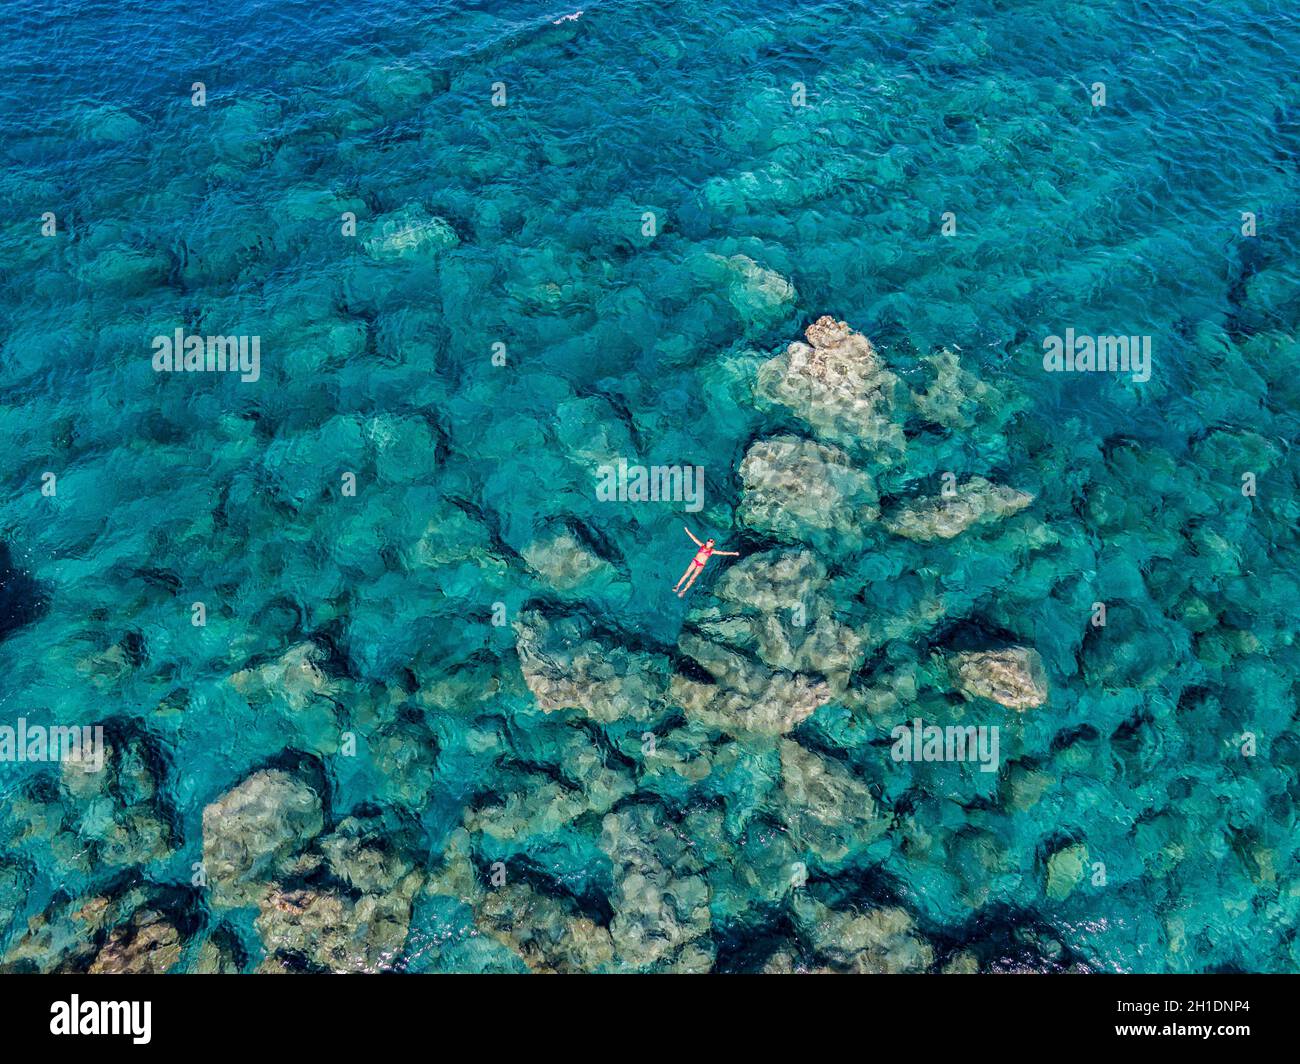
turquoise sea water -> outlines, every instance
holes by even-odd
[[[10,4],[0,53],[0,442],[0,724],[103,724],[112,750],[105,770],[0,762],[0,964],[15,970],[889,970],[1292,971],[1300,968],[1296,615],[1300,273],[1300,18],[1284,3],[642,3]],[[867,335],[898,382],[890,448],[826,428],[759,393],[760,368],[826,314]],[[875,499],[828,531],[818,487],[795,478],[762,515],[740,465],[754,445],[779,436],[841,449]],[[941,492],[947,474],[1016,488],[1033,502],[946,539],[917,542],[890,530],[889,515]],[[1023,712],[958,690],[956,655],[1012,645],[1041,655],[1048,697]],[[1043,339],[1066,332],[1151,337],[1151,377],[1044,372]],[[891,729],[913,720],[1000,728],[999,768],[892,758]],[[259,337],[259,376],[154,372],[153,337],[185,334]],[[703,467],[704,504],[599,500],[598,468],[616,462]],[[682,523],[746,556],[712,560],[685,600],[670,591],[694,551]],[[777,720],[809,689],[824,691],[812,712]]]

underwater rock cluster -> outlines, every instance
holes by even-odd
[[[1079,918],[1102,898],[1098,869],[1153,898],[1176,897],[1195,857],[1185,809],[1214,786],[1191,776],[1140,822],[1088,829],[1068,802],[1087,806],[1151,755],[1143,716],[1117,718],[1109,743],[1081,712],[1072,685],[1151,690],[1161,682],[1162,629],[1131,633],[1103,655],[1087,630],[1091,595],[1073,596],[1075,620],[1029,576],[1044,555],[1080,556],[1079,537],[991,463],[952,475],[923,456],[939,441],[974,432],[994,456],[1016,398],[977,379],[947,350],[900,374],[850,325],[823,316],[781,354],[730,361],[727,394],[749,394],[760,416],[734,467],[741,559],[711,566],[670,641],[640,631],[613,603],[633,590],[623,556],[556,519],[543,528],[486,530],[462,508],[435,504],[436,521],[457,534],[430,539],[428,513],[402,525],[406,554],[370,574],[375,595],[395,575],[427,573],[452,588],[465,565],[530,590],[511,599],[502,641],[453,642],[435,625],[384,659],[349,653],[365,614],[326,608],[274,650],[253,651],[232,638],[213,696],[293,729],[303,747],[288,750],[270,727],[263,764],[244,769],[187,816],[158,740],[137,726],[111,728],[103,774],[65,770],[31,782],[3,814],[19,854],[0,863],[0,916],[10,929],[0,966],[13,971],[361,971],[386,970],[951,972],[1107,968],[1106,935]],[[918,723],[1000,733],[998,765],[914,760],[895,730]],[[1214,622],[1206,590],[1184,580],[1177,593],[1202,623],[1198,655],[1218,668],[1256,652],[1259,644]],[[46,852],[79,874],[44,911],[18,916],[34,871],[21,855]],[[87,653],[81,668],[107,686],[127,682],[147,653],[131,635]],[[1279,840],[1253,831],[1233,844],[1260,891],[1281,880]],[[1198,927],[1171,914],[1153,968],[1177,967]],[[175,685],[157,704],[155,727],[183,720],[194,695]],[[1035,631],[1073,626],[1076,659],[1035,646]],[[608,457],[585,428],[574,435],[575,464]],[[1221,705],[1206,686],[1183,693],[1179,713]],[[1099,492],[1088,499],[1103,525],[1123,501]],[[370,446],[397,446],[400,431],[375,425]],[[569,408],[582,425],[609,415],[587,402]],[[405,254],[406,228],[386,235]]]
[[[984,698],[1019,711],[1040,706],[1047,700],[1047,690],[1044,670],[1040,656],[1034,651],[1021,647],[1010,647],[999,650],[961,653],[954,656],[952,664],[957,680],[958,689],[965,695],[972,698]]]
[[[602,628],[575,604],[619,576],[566,530],[524,546],[520,559],[553,591],[575,599],[564,609],[537,600],[513,621],[516,680],[496,676],[490,686],[525,697],[518,713],[560,718],[537,732],[537,767],[510,758],[492,795],[471,796],[440,852],[421,853],[414,824],[399,806],[364,805],[336,819],[316,758],[256,769],[211,800],[201,812],[201,875],[167,899],[129,874],[105,892],[70,898],[30,923],[3,959],[7,969],[114,971],[227,970],[352,971],[457,963],[434,944],[413,951],[409,933],[415,912],[457,905],[498,954],[488,965],[540,971],[708,971],[755,912],[745,898],[755,893],[773,914],[786,908],[796,935],[752,963],[767,970],[914,971],[933,969],[936,957],[903,905],[819,901],[804,888],[810,875],[853,877],[850,869],[876,863],[896,845],[878,779],[799,732],[824,706],[855,705],[867,717],[873,689],[861,683],[864,658],[891,638],[876,624],[841,608],[837,558],[863,549],[873,527],[945,539],[1029,505],[1029,496],[999,491],[977,477],[958,490],[960,503],[922,501],[903,517],[883,518],[875,478],[904,459],[900,384],[868,341],[842,323],[825,317],[756,375],[765,402],[789,406],[815,435],[779,434],[753,442],[740,465],[739,520],[771,543],[724,570],[710,595],[694,599],[674,650]],[[419,725],[420,713],[466,696],[434,679],[419,690],[362,693],[357,680],[335,668],[320,641],[307,640],[230,673],[229,691],[252,706],[332,721],[346,711],[367,730],[380,768],[417,804],[437,789],[437,741]],[[13,811],[30,822],[71,824],[99,789],[123,805],[107,823],[125,825],[146,851],[123,850],[119,863],[141,867],[166,856],[170,833],[149,804],[158,789],[133,739],[110,749],[110,772],[82,779],[65,772],[60,788]],[[1024,648],[955,653],[950,660],[952,696],[1023,709],[1048,698],[1041,662]],[[385,254],[420,248],[428,227],[407,222],[384,229]],[[581,872],[548,868],[546,855],[589,852]],[[500,742],[484,732],[471,745],[505,758]],[[422,785],[420,749],[433,753]]]
[[[86,5],[56,47],[27,58],[46,72],[42,105],[0,93],[5,203],[0,340],[0,658],[6,719],[106,726],[104,771],[0,761],[0,967],[7,970],[330,971],[1300,970],[1300,734],[1295,717],[1300,549],[1294,93],[1271,60],[1300,46],[1285,18],[1264,34],[1222,34],[1180,5],[1156,5],[1117,31],[1105,6],[983,5],[978,37],[944,5],[887,5],[863,34],[861,5],[722,5],[667,25],[661,5],[607,5],[556,25],[477,4],[433,20],[377,4],[360,35],[314,19],[264,20],[267,45],[230,54],[203,108],[184,95],[187,45],[240,13],[176,8],[198,34],[139,32],[140,53],[113,57],[102,46],[139,5]],[[1048,372],[1042,342],[1069,332],[1150,336],[1151,375]],[[153,372],[150,337],[260,336],[260,375]],[[654,502],[601,498],[601,466],[689,470],[690,497]],[[1081,39],[1126,84],[1099,110],[1071,77]],[[714,558],[683,601],[670,591],[693,549],[682,524],[743,556]],[[1194,80],[1161,45],[1202,35]]]
[[[934,952],[900,906],[831,908],[804,894],[808,864],[846,875],[856,862],[890,852],[890,816],[879,804],[869,775],[790,736],[824,706],[867,702],[859,674],[869,649],[889,645],[877,626],[842,609],[831,586],[838,559],[863,551],[874,527],[920,541],[948,539],[1027,508],[1033,496],[972,476],[947,497],[900,504],[894,517],[883,520],[874,478],[905,465],[902,387],[869,342],[845,323],[824,316],[807,329],[807,337],[759,368],[755,387],[767,402],[787,407],[805,422],[814,437],[780,434],[751,443],[739,467],[739,521],[775,542],[721,572],[710,596],[693,603],[675,648],[635,647],[617,633],[597,633],[576,615],[551,618],[535,607],[515,621],[516,648],[526,686],[543,712],[580,711],[604,726],[632,723],[668,733],[637,756],[644,772],[667,770],[711,793],[727,794],[735,767],[746,760],[770,763],[763,793],[749,795],[727,817],[762,817],[779,834],[760,837],[783,844],[764,860],[769,904],[794,907],[791,915],[805,930],[793,951],[774,950],[767,970],[924,971],[934,967]],[[501,837],[508,816],[508,838],[541,837],[592,812],[603,816],[600,847],[610,862],[610,944],[600,950],[601,968],[662,971],[705,970],[717,962],[710,936],[719,903],[707,864],[690,857],[675,819],[694,817],[691,806],[610,805],[617,791],[600,801],[557,793],[551,782],[540,779],[531,797],[515,796],[489,816],[468,816],[465,828]],[[1006,645],[952,653],[946,689],[954,696],[1021,710],[1044,705],[1049,696],[1043,663],[1031,648]],[[529,966],[564,971],[572,962],[539,957],[536,945],[519,948]],[[932,385],[926,400],[958,407],[962,400]],[[499,938],[499,908],[487,918]],[[629,779],[625,792],[631,802],[639,789]],[[560,908],[553,919],[573,922]]]

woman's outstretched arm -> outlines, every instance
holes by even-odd
[[[703,546],[702,541],[697,538],[690,530],[687,526],[683,526],[688,536],[699,546]]]

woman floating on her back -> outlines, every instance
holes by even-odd
[[[678,582],[674,589],[678,594],[679,598],[683,597],[703,569],[709,557],[715,554],[720,555],[739,556],[741,552],[716,550],[714,546],[715,541],[712,537],[702,543],[688,528],[684,526],[686,533],[700,548]]]

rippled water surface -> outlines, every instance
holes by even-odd
[[[0,964],[14,970],[918,970],[1285,971],[1300,968],[1296,605],[1300,275],[1300,16],[1282,2],[642,3],[8,3],[0,76],[0,725],[103,725],[105,768],[0,762]],[[889,382],[876,415],[830,422],[770,388],[775,358],[825,314],[870,337]],[[1043,341],[1066,333],[1150,337],[1150,373],[1045,373]],[[155,372],[154,336],[257,336],[257,375]],[[998,763],[897,760],[892,730],[914,721],[998,729]],[[637,502],[597,496],[602,465],[701,467],[703,498]],[[1017,709],[961,669],[1005,651],[1042,665],[1038,703]],[[904,534],[987,482],[1001,503],[952,537]],[[681,525],[744,556],[713,559],[683,600],[671,592],[694,550]]]

